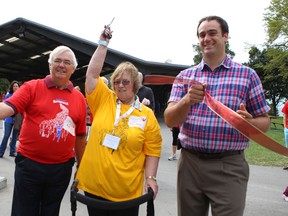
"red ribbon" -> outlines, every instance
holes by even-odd
[[[210,96],[208,92],[205,92],[205,99],[208,106],[212,111],[226,122],[232,126],[247,138],[252,140],[266,148],[277,153],[288,157],[288,149],[271,138],[244,118],[234,111],[215,99],[211,96]],[[193,80],[185,79],[179,79],[171,76],[151,75],[145,75],[145,84],[162,84],[160,85],[167,84],[199,84],[199,82]]]

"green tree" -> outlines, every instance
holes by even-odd
[[[192,46],[194,51],[196,54],[197,55],[194,55],[193,59],[194,65],[196,65],[200,63],[202,59],[203,56],[201,51],[200,49],[199,42],[197,45],[193,44]]]
[[[261,51],[256,46],[251,46],[249,53],[249,62],[245,64],[252,68],[256,71],[262,82],[262,83],[266,97],[270,103],[271,111],[270,109],[270,114],[276,116],[278,115],[277,105],[287,96],[288,84],[287,79],[287,75],[282,73],[282,69],[278,61],[280,56],[282,60],[284,55],[282,49],[271,47],[267,47]]]
[[[0,78],[0,93],[5,92],[6,92],[9,87],[10,83],[8,79],[2,78]]]
[[[267,11],[264,15],[265,26],[266,26],[268,37],[268,42],[269,44],[273,43],[276,46],[286,47],[287,49],[288,35],[288,21],[287,23],[288,17],[288,0],[271,0],[270,5],[266,10]]]
[[[287,89],[288,78],[288,45],[288,0],[271,0],[270,5],[266,10],[266,13],[264,14],[264,18],[267,35],[268,37],[266,46],[269,47],[267,55],[270,59],[269,63],[265,67],[266,74],[270,76],[267,77],[269,78],[274,76],[279,77],[276,84],[275,91],[279,91],[278,96],[279,94],[280,100],[288,97],[288,87]]]
[[[268,50],[271,55],[271,60],[267,69],[271,70],[277,68],[281,74],[283,78],[283,82],[288,82],[288,55],[287,51],[288,47],[288,0],[271,0],[270,6],[265,10],[267,11],[264,15],[264,19],[267,33],[268,37],[267,42],[267,46],[272,48]],[[288,88],[286,95],[286,98],[288,98]]]

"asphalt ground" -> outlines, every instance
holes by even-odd
[[[258,166],[250,165],[250,179],[248,185],[246,204],[244,215],[247,216],[279,216],[288,215],[288,202],[285,202],[282,198],[282,194],[286,186],[288,186],[288,171],[284,171],[282,167],[276,167]],[[159,118],[163,139],[163,148],[158,170],[157,180],[159,185],[159,190],[158,195],[154,203],[156,216],[177,216],[176,190],[177,164],[178,160],[172,161],[168,161],[168,158],[171,154],[172,133],[164,124],[162,118]],[[7,186],[0,190],[0,216],[9,216],[11,213],[11,208],[14,178],[14,158],[8,156],[10,151],[7,149],[4,157],[0,159],[0,177],[4,177],[7,178]],[[72,215],[70,201],[70,188],[68,188],[62,202],[60,213],[60,216],[65,216]],[[80,216],[84,216],[88,215],[86,206],[77,201],[77,208],[76,215]],[[146,216],[146,202],[140,206],[140,216]],[[2,136],[2,123],[0,120],[0,139]],[[177,151],[177,158],[180,154],[180,151]]]

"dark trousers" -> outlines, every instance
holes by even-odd
[[[177,147],[178,143],[178,135],[180,131],[178,127],[173,127],[172,130],[172,134],[173,140],[172,141],[172,145],[176,145]]]
[[[107,209],[104,210],[95,208],[88,206],[87,207],[89,215],[90,216],[138,216],[139,212],[139,206],[136,206],[131,208],[120,210],[111,210]],[[99,197],[89,193],[85,192],[85,195],[92,198],[101,200],[105,200],[108,201],[106,199]]]
[[[172,130],[172,135],[173,139],[172,142],[172,146],[177,146],[177,149],[180,150],[182,148],[181,145],[180,141],[178,137],[178,136],[180,132],[180,131],[179,127],[173,127]]]
[[[15,160],[16,166],[14,175],[15,179],[12,209],[12,216],[58,216],[62,199],[68,186],[69,185],[73,166],[76,159],[72,158],[65,163],[57,164],[42,164],[34,161],[19,154],[18,154]]]

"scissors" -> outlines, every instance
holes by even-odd
[[[105,30],[108,29],[110,30],[110,27],[113,22],[115,18],[114,16],[113,18],[109,24],[104,26],[104,31],[103,32],[104,36],[108,38],[109,39],[113,38],[112,37],[112,35],[106,33]]]

